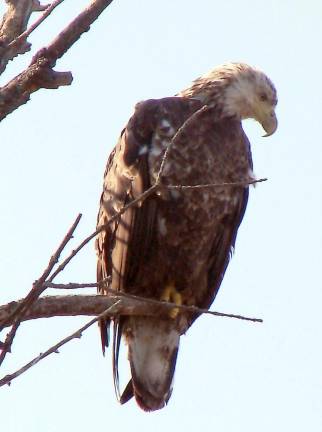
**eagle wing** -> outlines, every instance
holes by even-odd
[[[142,152],[151,141],[152,129],[146,121],[146,117],[150,117],[155,107],[153,103],[145,105],[144,116],[139,103],[136,108],[136,112],[122,132],[118,142],[108,160],[104,178],[103,192],[101,198],[97,223],[97,227],[106,226],[99,234],[96,241],[96,248],[98,257],[97,268],[97,282],[103,282],[98,289],[99,294],[109,295],[107,289],[108,285],[115,290],[122,290],[132,281],[137,269],[149,250],[155,217],[155,203],[153,199],[144,202],[139,206],[133,206],[112,222],[108,223],[124,206],[139,196],[150,187],[147,152]],[[113,375],[115,388],[118,398],[120,398],[119,387],[118,357],[124,317],[116,317],[114,321],[113,344]],[[103,319],[99,322],[103,353],[109,342],[109,335],[110,319]]]
[[[215,237],[213,241],[208,261],[208,288],[206,293],[200,306],[202,308],[209,308],[213,302],[219,290],[228,265],[234,251],[237,234],[240,225],[244,217],[248,201],[249,193],[249,186],[242,187],[233,213],[225,216],[217,227]],[[231,128],[230,145],[239,141],[246,150],[247,163],[249,167],[249,174],[252,174],[253,166],[250,143],[240,124],[235,124],[235,128]],[[221,136],[223,141],[226,139],[225,136]],[[197,318],[198,315],[193,318]]]
[[[239,202],[235,214],[223,221],[221,225],[221,230],[217,229],[216,236],[213,242],[209,258],[208,283],[208,289],[206,294],[200,307],[205,308],[209,308],[213,302],[218,292],[225,273],[235,247],[235,243],[239,226],[244,216],[248,200],[249,193],[248,188],[245,188],[242,195],[242,198]]]
[[[97,225],[97,229],[104,225],[104,229],[98,234],[96,241],[96,248],[98,257],[97,268],[97,282],[102,282],[98,289],[99,294],[110,295],[107,291],[108,286],[115,290],[121,290],[132,281],[137,269],[149,250],[155,217],[155,203],[153,199],[145,201],[138,206],[131,207],[112,222],[108,223],[124,206],[139,196],[150,187],[148,164],[148,149],[153,131],[153,125],[146,120],[153,119],[153,114],[156,108],[154,101],[137,104],[135,113],[123,131],[116,146],[109,157],[104,176],[103,192],[101,196]],[[103,352],[109,341],[109,320],[105,319],[100,322]]]

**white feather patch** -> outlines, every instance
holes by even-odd
[[[136,377],[138,378],[142,386],[152,395],[156,398],[162,398],[166,399],[171,389],[171,385],[173,369],[173,356],[178,347],[180,336],[178,331],[174,329],[169,330],[169,322],[157,319],[137,319],[132,330],[132,336],[129,342],[131,352],[132,368],[134,368]]]

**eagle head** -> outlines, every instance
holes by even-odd
[[[277,103],[277,97],[276,90],[271,80],[261,71],[244,63],[228,63],[217,67],[194,81],[190,87],[179,94],[181,96],[187,96],[199,99],[206,104],[216,106],[223,117],[236,117],[241,120],[245,119],[252,118],[259,122],[267,133],[263,136],[270,136],[276,131],[278,122],[276,117],[275,110]]]

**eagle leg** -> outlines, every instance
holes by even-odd
[[[182,305],[182,295],[176,290],[175,286],[173,283],[169,284],[165,287],[160,299],[162,301],[171,302],[176,304],[177,305]],[[174,308],[169,311],[169,315],[172,319],[176,318],[179,312],[179,308]]]

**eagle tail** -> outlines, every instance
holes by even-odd
[[[125,403],[134,395],[139,406],[146,411],[152,411],[160,409],[164,407],[170,398],[172,391],[172,386],[178,350],[179,346],[180,334],[171,321],[158,318],[144,317],[132,317],[125,320],[127,321],[123,328],[128,343],[129,357],[132,379],[128,384],[123,394],[119,399],[121,403]],[[115,340],[116,353],[118,353],[119,338]],[[118,389],[118,372],[115,377]],[[120,336],[120,327],[117,332]],[[117,354],[114,359],[117,361]]]

